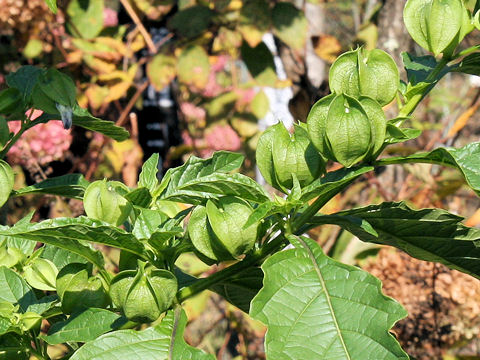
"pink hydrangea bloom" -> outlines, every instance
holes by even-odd
[[[236,132],[228,125],[224,124],[225,125],[215,125],[208,129],[207,130],[205,136],[206,143],[208,147],[214,150],[225,150],[236,151],[240,149],[241,145],[241,140]]]
[[[49,121],[48,123],[40,124],[35,126],[24,133],[16,143],[12,146],[7,155],[11,163],[23,165],[27,167],[31,166],[35,159],[41,165],[45,165],[56,160],[62,160],[72,141],[72,136],[69,131],[65,130],[61,121]],[[8,124],[11,132],[17,133],[21,126],[20,121],[10,121]],[[35,110],[32,119],[40,116],[42,112]]]
[[[104,25],[106,27],[110,27],[117,26],[118,24],[118,15],[116,11],[110,8],[106,7],[105,7],[103,11],[103,15]]]
[[[180,105],[180,109],[184,116],[189,120],[204,120],[206,117],[206,113],[205,109],[202,108],[197,106],[192,103],[188,102],[185,102]]]

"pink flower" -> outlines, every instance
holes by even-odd
[[[230,126],[225,124],[226,125],[215,125],[208,129],[207,129],[205,137],[206,143],[208,147],[214,150],[225,150],[236,151],[241,148],[241,140],[237,134]]]
[[[118,15],[116,11],[110,8],[106,7],[105,7],[103,11],[103,16],[104,26],[106,27],[110,27],[117,26],[118,24]]]
[[[62,122],[53,120],[46,123],[37,125],[26,131],[14,145],[12,146],[7,155],[11,162],[29,167],[36,160],[40,165],[44,165],[56,160],[62,160],[72,141],[72,136],[69,131],[64,130]],[[17,133],[21,126],[20,121],[11,121],[8,123],[10,131]],[[41,115],[41,111],[35,110],[31,118],[34,119]]]
[[[189,120],[204,120],[206,117],[206,113],[205,109],[202,108],[197,106],[192,103],[188,102],[185,102],[180,105],[180,109],[184,116]]]

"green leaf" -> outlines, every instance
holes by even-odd
[[[429,55],[425,56],[417,56],[410,54],[407,52],[402,52],[402,58],[407,75],[409,83],[415,85],[426,80],[430,74],[437,65],[437,62],[434,56]]]
[[[450,44],[462,27],[463,17],[463,5],[461,0],[408,0],[404,9],[404,20],[406,28],[414,40],[425,49],[432,52],[436,56],[443,52]]]
[[[138,187],[145,187],[149,189],[150,193],[153,193],[155,189],[158,184],[157,176],[159,163],[159,154],[155,153],[143,164],[141,172],[139,176]]]
[[[150,204],[152,200],[152,197],[150,191],[145,187],[140,187],[136,189],[135,189],[124,195],[124,198],[128,200],[132,205],[137,206],[141,208],[147,208]]]
[[[259,86],[265,86],[274,87],[277,80],[277,76],[273,56],[265,43],[261,42],[256,47],[252,47],[245,42],[241,45],[241,52],[242,58],[250,73]]]
[[[364,174],[373,170],[373,167],[369,166],[346,169],[345,168],[332,172],[327,173],[324,177],[318,179],[302,190],[302,196],[299,201],[306,202],[316,197],[321,197],[330,198],[332,197],[341,191],[355,180]]]
[[[427,153],[419,153],[403,157],[395,157],[387,158],[377,161],[375,165],[379,166],[395,164],[414,163],[429,163],[453,167],[458,169],[464,177],[468,185],[480,196],[480,142],[475,142],[458,149],[454,148],[439,148]]]
[[[26,311],[31,304],[37,303],[37,299],[31,287],[15,272],[3,266],[0,266],[0,289],[3,289],[0,292],[0,300],[4,300],[13,304],[18,304],[23,313]]]
[[[480,53],[474,53],[465,57],[456,68],[455,67],[452,71],[460,72],[473,75],[480,76]]]
[[[240,32],[247,43],[252,47],[257,46],[262,40],[262,35],[269,30],[271,23],[271,17],[269,5],[265,0],[245,0],[240,11],[240,16],[239,23],[237,27],[238,31]]]
[[[85,189],[90,184],[83,176],[82,174],[68,174],[62,176],[50,178],[30,186],[13,191],[12,196],[21,196],[29,194],[46,194],[63,196],[82,200]]]
[[[134,236],[138,239],[149,239],[152,235],[160,226],[164,222],[169,218],[165,214],[158,210],[145,209],[141,209],[141,211],[137,218],[135,222],[134,228],[132,232]]]
[[[47,259],[53,262],[59,271],[65,266],[71,263],[87,263],[87,260],[83,257],[77,254],[61,248],[48,244],[44,246],[44,249],[41,255],[41,258]]]
[[[59,218],[47,220],[39,223],[34,223],[26,225],[0,228],[0,235],[42,242],[49,244],[65,249],[82,256],[98,267],[103,268],[103,257],[101,253],[86,245],[81,244],[85,241],[95,243],[99,243],[128,251],[133,253],[141,257],[145,256],[145,248],[133,235],[106,223],[82,216],[77,218]]]
[[[37,67],[29,65],[20,67],[22,68],[6,76],[6,81],[9,87],[15,88],[21,92],[23,100],[26,104],[30,103],[31,98],[33,89],[36,84],[39,77],[43,70]]]
[[[162,199],[187,203],[196,205],[205,203],[208,194],[200,192],[182,190],[182,186],[186,186],[191,182],[198,182],[204,177],[217,173],[226,173],[238,169],[241,165],[244,159],[241,154],[224,151],[220,151],[213,154],[211,158],[205,159],[201,159],[194,156],[190,157],[184,165],[167,171],[165,178],[168,179],[168,183],[160,194],[159,198]]]
[[[28,312],[33,312],[38,314],[41,315],[54,306],[59,300],[57,295],[50,295],[42,297],[35,302],[29,305],[27,309]]]
[[[113,122],[100,119],[93,116],[87,110],[76,105],[73,108],[73,124],[85,128],[85,129],[101,133],[117,141],[122,141],[128,139],[130,135],[127,130],[114,124]],[[58,112],[45,113],[36,120],[36,121],[45,123],[51,120],[57,120],[60,113]]]
[[[74,0],[69,3],[66,11],[71,20],[67,24],[70,33],[77,37],[85,39],[92,39],[99,35],[103,27],[103,22],[104,0]]]
[[[91,308],[71,315],[68,320],[53,324],[49,329],[47,335],[39,336],[50,345],[54,345],[69,342],[86,342],[94,340],[100,336],[112,330],[117,329],[122,326],[127,322],[126,318],[107,310],[94,308]]]
[[[268,201],[269,197],[264,188],[252,179],[240,173],[228,174],[222,173],[218,173],[196,179],[189,182],[178,188],[181,190],[199,192],[206,194],[225,195],[229,195],[234,196],[257,203]]]
[[[262,287],[263,273],[260,268],[252,267],[233,275],[235,276],[229,278],[228,281],[221,282],[214,285],[210,289],[225,298],[230,303],[237,307],[246,313],[248,313],[250,309],[250,304],[255,295],[259,292]]]
[[[277,253],[264,262],[262,269],[265,275],[264,286],[252,301],[250,315],[268,326],[265,342],[267,358],[278,360],[291,359],[409,359],[389,330],[399,320],[408,314],[400,304],[382,294],[380,281],[368,273],[358,268],[337,262],[327,257],[313,240],[306,238],[292,237],[291,241],[294,248]]]
[[[480,278],[480,249],[477,244],[480,244],[480,229],[469,228],[460,223],[463,218],[439,209],[431,209],[413,210],[403,203],[383,203],[362,208],[349,210],[334,214],[342,216],[347,215],[367,221],[379,236],[367,232],[362,228],[351,225],[345,228],[363,241],[394,246],[404,251],[410,255],[421,260],[439,262],[449,267]]]
[[[198,5],[194,5],[183,10],[176,12],[170,23],[171,28],[175,30],[182,36],[189,38],[193,38],[201,35],[208,27],[210,23],[211,19],[214,14],[209,8],[204,6]]]
[[[213,360],[214,357],[188,345],[183,338],[183,333],[187,322],[187,318],[184,312],[180,307],[173,311],[169,311],[160,324],[142,331],[128,330],[121,330],[106,334],[101,336],[95,340],[88,342],[73,354],[70,360],[118,360],[119,358],[131,360],[144,360],[149,358],[156,359],[209,360]]]
[[[278,2],[272,10],[272,19],[274,30],[274,34],[281,40],[291,48],[297,50],[302,50],[304,47],[306,42],[308,29],[308,22],[303,11],[296,8],[293,4],[286,2]]]
[[[394,144],[403,142],[414,139],[421,135],[422,131],[418,129],[404,128],[400,128],[389,122],[387,125],[386,132],[385,143],[390,144]]]
[[[193,88],[202,89],[207,85],[210,71],[210,65],[208,55],[202,47],[195,45],[194,46],[190,46],[183,50],[178,59],[177,65],[178,77],[180,82],[195,87]]]
[[[57,4],[56,0],[45,0],[46,3],[50,10],[55,14],[57,13]]]

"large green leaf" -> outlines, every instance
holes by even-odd
[[[452,70],[455,71],[473,75],[480,76],[480,53],[474,53],[465,57],[458,65],[458,67],[456,67]]]
[[[22,95],[23,101],[28,104],[30,101],[32,93],[34,87],[37,82],[38,78],[42,72],[42,69],[30,65],[23,66],[15,72],[11,73],[6,76],[6,81],[9,86],[18,89]]]
[[[169,311],[160,324],[142,331],[128,330],[120,330],[101,336],[95,340],[88,342],[77,351],[70,359],[73,360],[115,360],[122,359],[135,360],[156,359],[161,360],[165,359],[198,360],[212,360],[214,357],[188,345],[183,338],[183,333],[187,322],[187,318],[184,312],[180,307],[173,311]]]
[[[213,154],[211,158],[205,159],[201,159],[194,156],[190,157],[184,165],[167,171],[165,178],[169,180],[159,197],[161,199],[188,203],[196,205],[204,203],[208,197],[213,196],[202,192],[182,190],[182,187],[186,186],[191,182],[198,182],[203,178],[216,173],[227,173],[237,169],[241,166],[244,157],[240,154],[224,151],[220,151]]]
[[[65,249],[82,256],[94,264],[99,267],[103,267],[103,258],[102,254],[88,246],[81,243],[84,241],[103,244],[125,250],[141,257],[145,256],[145,249],[142,243],[135,239],[133,235],[123,230],[100,221],[81,216],[76,218],[59,218],[47,220],[39,223],[23,224],[19,226],[7,227],[0,227],[0,234],[14,238],[19,238],[41,242],[59,247]]]
[[[321,359],[327,360],[376,359],[409,359],[389,331],[396,322],[408,314],[396,301],[382,294],[380,281],[368,273],[358,268],[337,262],[324,255],[319,245],[309,238],[290,237],[294,248],[277,253],[265,261],[261,268],[265,275],[264,286],[252,301],[250,313],[252,317],[265,323],[268,329],[265,341],[267,357],[274,360]]]
[[[0,266],[0,300],[4,300],[13,304],[18,304],[20,308],[23,312],[27,311],[28,307],[32,304],[36,303],[37,299],[31,287],[14,271],[3,266]]]
[[[127,319],[115,313],[104,309],[90,308],[70,316],[68,320],[53,324],[49,329],[47,335],[41,336],[48,344],[52,345],[70,342],[86,342],[91,341],[109,331],[117,329],[126,323]]]
[[[189,38],[193,38],[201,35],[208,27],[210,23],[211,19],[214,14],[209,8],[204,6],[198,5],[194,5],[183,10],[176,12],[170,23],[170,27],[175,30],[182,36]]]
[[[347,223],[336,223],[355,235],[361,240],[381,244],[389,245],[399,248],[414,257],[422,260],[438,262],[476,277],[480,279],[480,249],[475,245],[480,244],[480,229],[470,228],[461,224],[463,218],[440,209],[431,209],[413,210],[403,203],[384,203],[380,205],[373,205],[362,208],[349,210],[334,214],[351,216],[368,222],[378,235],[367,232],[353,222]],[[321,216],[312,220],[318,223],[324,220]]]
[[[419,153],[403,157],[394,157],[381,159],[375,163],[379,166],[394,164],[413,163],[429,163],[448,166],[457,168],[461,172],[469,186],[480,196],[480,142],[474,142],[476,143],[471,143],[461,148],[439,148],[427,153]]]
[[[190,181],[179,188],[181,190],[193,191],[218,195],[231,195],[258,203],[264,202],[269,200],[269,197],[263,187],[262,187],[252,179],[239,173],[229,174],[220,173],[218,174],[214,174]]]
[[[82,199],[85,190],[89,183],[83,176],[82,174],[68,174],[62,176],[50,178],[36,184],[22,188],[13,192],[12,196],[18,196],[35,193],[58,195],[71,198]]]

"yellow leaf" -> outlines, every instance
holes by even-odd
[[[337,38],[331,35],[325,35],[317,37],[313,37],[314,50],[317,55],[324,60],[332,64],[338,56],[341,50],[341,46]]]

